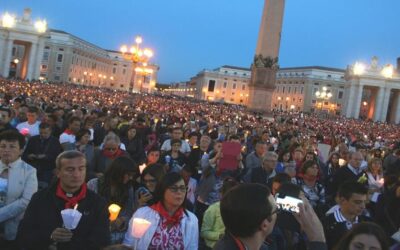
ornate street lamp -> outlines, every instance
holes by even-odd
[[[323,87],[321,92],[319,91],[316,92],[315,95],[317,98],[317,105],[318,103],[318,99],[322,100],[321,101],[321,103],[320,107],[322,111],[323,106],[323,102],[324,100],[328,100],[332,97],[332,93],[328,91],[326,87]]]
[[[152,50],[147,48],[143,49],[141,49],[140,45],[143,41],[142,37],[138,36],[135,39],[135,44],[130,47],[128,51],[128,45],[123,45],[120,49],[124,58],[124,59],[128,60],[132,62],[132,74],[129,88],[129,92],[132,92],[137,71],[136,70],[138,64],[145,65],[146,65],[149,60],[153,55],[153,51]]]

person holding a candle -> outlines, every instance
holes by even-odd
[[[87,185],[89,189],[95,192],[101,196],[107,201],[108,205],[114,204],[118,205],[121,209],[118,216],[115,220],[111,220],[110,226],[111,234],[111,242],[114,244],[121,243],[126,232],[129,220],[133,213],[135,205],[134,204],[134,187],[137,188],[137,184],[133,182],[139,175],[139,171],[136,163],[128,157],[123,156],[115,159],[107,168],[104,176],[90,180]]]
[[[36,169],[25,162],[20,158],[25,142],[24,136],[13,130],[8,130],[0,134],[0,220],[0,249],[14,249],[16,243],[15,240],[18,226],[33,194],[37,191],[38,185],[36,174]]]
[[[17,239],[20,247],[26,250],[48,249],[51,246],[56,246],[58,250],[65,249],[71,250],[80,249],[100,249],[108,245],[110,241],[109,220],[109,214],[106,202],[99,196],[92,191],[88,190],[85,182],[86,168],[86,160],[85,155],[78,151],[65,151],[58,156],[56,160],[56,175],[58,179],[56,183],[34,194],[26,210],[25,215],[19,226]],[[76,214],[83,214],[74,230],[65,229],[61,212],[66,209],[77,209]]]
[[[199,238],[198,222],[196,216],[184,208],[187,187],[182,177],[177,173],[172,172],[167,174],[157,186],[156,193],[157,202],[151,206],[138,209],[135,213],[130,221],[128,230],[125,236],[124,244],[128,246],[136,246],[136,249],[174,249],[178,250],[188,249],[186,250],[198,249],[198,236]],[[137,234],[133,235],[132,232],[137,232],[140,226],[134,219],[143,219],[151,223],[147,231],[143,233],[139,239]]]

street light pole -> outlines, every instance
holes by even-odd
[[[123,45],[120,50],[121,51],[124,58],[124,59],[128,60],[132,62],[132,73],[129,88],[129,92],[133,92],[134,82],[135,84],[136,71],[138,64],[142,64],[145,65],[153,55],[153,51],[147,48],[143,49],[143,51],[140,47],[140,43],[141,44],[143,40],[142,37],[138,36],[135,39],[135,44],[131,46],[128,54],[128,47],[127,45]]]

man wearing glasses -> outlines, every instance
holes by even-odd
[[[272,232],[277,218],[277,206],[273,197],[267,187],[259,184],[242,184],[230,190],[221,200],[220,208],[222,218],[226,228],[226,233],[222,239],[218,241],[214,249],[217,250],[223,250],[227,249],[234,250],[246,249],[251,250],[265,249],[264,241],[268,235]],[[299,213],[294,215],[309,240],[309,249],[314,250],[327,250],[323,228],[321,223],[307,200],[303,200],[303,204],[299,204]]]

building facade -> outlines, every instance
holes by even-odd
[[[379,61],[377,57],[373,57],[369,65],[358,63],[348,67],[346,74],[347,81],[346,84],[346,96],[345,111],[344,115],[349,118],[365,118],[376,121],[400,124],[400,61],[398,58],[397,73],[393,65],[379,65]]]
[[[117,51],[103,49],[98,46],[66,32],[60,30],[50,29],[38,31],[36,23],[32,22],[30,9],[25,9],[23,17],[19,19],[14,17],[14,22],[5,23],[4,17],[0,24],[0,74],[4,77],[14,77],[24,79],[39,79],[54,82],[64,82],[117,89],[128,91],[132,76],[134,72],[134,91],[151,92],[154,90],[157,80],[158,66],[153,63],[145,67],[149,70],[145,72],[134,71],[132,62],[124,59],[122,53]]]
[[[308,67],[282,68],[277,72],[276,79],[276,87],[272,96],[272,100],[271,109],[288,111],[293,110],[299,110],[307,112],[321,111],[329,113],[340,114],[344,103],[345,70],[325,67],[314,66]],[[213,70],[204,70],[200,72],[189,82],[190,86],[195,86],[197,91],[194,95],[197,99],[238,104],[247,105],[249,101],[249,86],[251,74],[250,69],[226,65]],[[188,87],[180,85],[171,90],[172,93],[182,95],[182,89],[188,89]],[[318,92],[324,92],[328,94],[324,97],[315,95]]]

